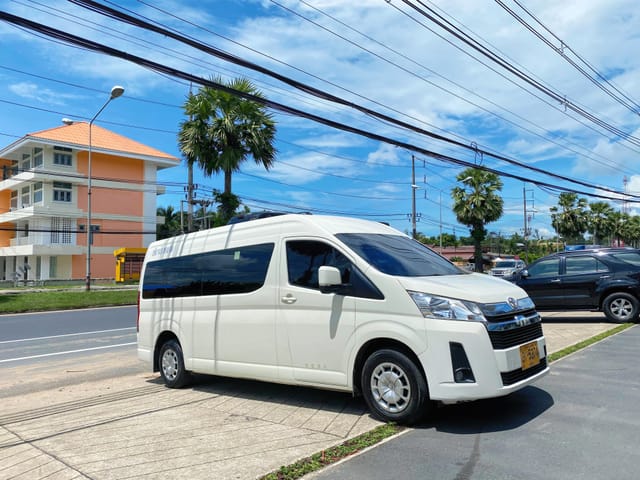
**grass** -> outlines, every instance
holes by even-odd
[[[290,465],[280,467],[277,471],[272,472],[260,478],[260,480],[293,480],[298,479],[307,474],[332,464],[348,456],[358,452],[402,431],[403,427],[397,425],[392,423],[388,423],[377,427],[370,431],[348,440],[338,445],[331,447],[313,455],[302,459]]]
[[[85,308],[104,306],[112,306],[137,304],[137,290],[122,290],[110,289],[85,291],[81,290],[70,290],[66,289],[53,291],[27,291],[16,293],[12,292],[0,294],[0,314],[58,310]]]
[[[585,340],[554,353],[550,354],[548,359],[550,363],[583,349],[604,339],[627,329],[634,325],[634,323],[625,323]]]

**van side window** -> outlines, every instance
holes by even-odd
[[[263,287],[274,246],[272,243],[228,249],[149,262],[146,267],[144,275],[142,298],[161,298],[248,293]]]
[[[320,266],[332,266],[338,268],[341,273],[342,283],[348,285],[345,294],[364,298],[383,299],[383,295],[363,273],[342,253],[326,243],[316,241],[300,240],[286,242],[288,277],[290,285],[319,290],[318,271]]]

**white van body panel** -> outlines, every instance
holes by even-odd
[[[407,291],[415,291],[482,304],[506,303],[509,298],[519,300],[527,297],[525,292],[513,284],[482,274],[413,277],[393,276],[379,271],[339,240],[337,233],[405,235],[380,223],[348,218],[302,215],[285,215],[211,229],[154,242],[149,247],[141,275],[139,316],[138,357],[157,366],[160,339],[169,335],[176,338],[183,350],[185,369],[196,372],[350,391],[357,390],[362,359],[358,354],[376,342],[397,345],[415,357],[426,379],[431,399],[452,402],[505,395],[535,381],[548,372],[548,368],[507,386],[503,385],[501,374],[521,368],[520,350],[517,345],[504,349],[494,349],[488,331],[492,326],[479,321],[465,321],[425,317]],[[252,292],[166,298],[145,298],[145,271],[151,262],[222,250],[235,249],[259,244],[274,244],[263,285]],[[347,296],[293,285],[288,278],[286,245],[294,241],[318,241],[337,249],[381,292],[381,298]],[[452,368],[451,343],[462,345],[473,370],[475,382],[457,384]],[[541,360],[546,358],[545,337],[536,338]]]

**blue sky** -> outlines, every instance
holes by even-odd
[[[0,10],[139,56],[201,78],[247,76],[270,100],[405,144],[517,176],[522,179],[503,178],[504,217],[487,228],[506,237],[523,229],[525,204],[532,232],[549,239],[553,234],[548,207],[556,205],[558,192],[535,182],[607,196],[616,210],[622,208],[621,196],[606,190],[640,194],[639,145],[640,4],[635,0],[538,0],[361,1],[323,0],[234,1],[117,1],[100,3],[143,18],[355,104],[453,140],[470,148],[452,145],[310,95],[267,76],[218,59],[166,37],[99,15],[68,1],[2,0]],[[412,154],[415,159],[417,230],[429,236],[444,233],[469,234],[451,212],[450,192],[462,167],[415,152],[275,111],[277,126],[277,164],[268,172],[249,161],[233,178],[233,189],[254,212],[269,209],[347,215],[385,221],[402,231],[410,231],[412,203]],[[126,94],[111,103],[95,122],[99,125],[181,158],[176,138],[183,115],[182,106],[190,87],[188,82],[156,73],[124,60],[80,49],[0,20],[0,145],[6,146],[25,134],[60,125],[63,117],[88,121],[105,102],[113,85],[123,85]],[[452,36],[407,3],[426,13],[427,6],[541,87],[531,86]],[[160,172],[159,181],[167,185],[167,194],[158,197],[158,205],[179,207],[187,177],[185,165]],[[224,186],[221,177],[204,178],[196,171],[199,199]],[[552,49],[500,5],[508,7],[557,49]],[[473,150],[477,149],[520,162],[517,166]],[[594,84],[567,60],[598,79]],[[636,215],[635,203],[626,207]],[[585,187],[564,179],[579,180]]]

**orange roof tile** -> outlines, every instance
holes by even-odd
[[[91,128],[91,144],[93,149],[97,149],[139,156],[149,156],[179,162],[178,158],[118,134],[99,126],[93,124]],[[71,144],[87,148],[89,143],[89,122],[75,122],[68,125],[64,125],[26,135],[26,138],[40,139],[67,144]]]

